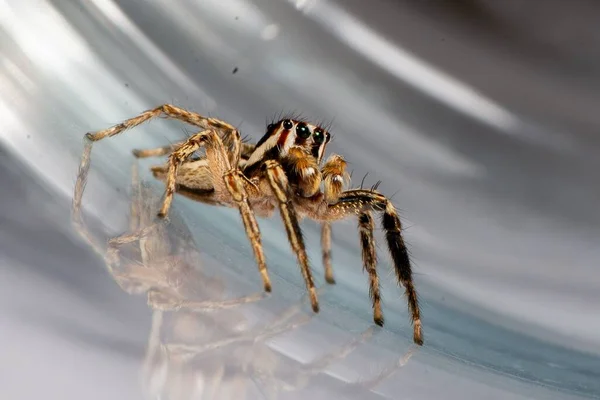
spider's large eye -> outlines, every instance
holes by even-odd
[[[322,144],[325,140],[325,134],[323,130],[321,129],[315,129],[314,134],[314,139],[315,143],[320,144]]]
[[[293,128],[293,124],[292,121],[288,120],[284,120],[286,121],[283,121],[283,125],[284,129],[286,129],[288,130]]]
[[[299,123],[296,128],[297,133],[299,137],[305,139],[309,137],[311,133],[307,125],[303,123]]]

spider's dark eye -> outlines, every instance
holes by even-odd
[[[293,128],[293,124],[292,121],[288,120],[285,120],[283,123],[283,127],[288,130]]]
[[[311,133],[307,125],[303,123],[299,123],[296,128],[297,133],[299,137],[305,139],[309,137]]]
[[[267,132],[268,132],[272,131],[275,127],[275,124],[269,124],[267,127]]]
[[[325,135],[324,131],[320,129],[316,129],[314,132],[314,139],[315,143],[320,144],[322,144],[325,140]]]

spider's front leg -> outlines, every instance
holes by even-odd
[[[342,156],[332,154],[325,163],[321,171],[324,188],[325,201],[330,204],[335,203],[338,199],[340,194],[349,183],[349,175],[346,170],[347,163]],[[329,222],[323,222],[321,231],[322,261],[324,266],[326,283],[335,284],[331,259],[331,226]]]
[[[376,268],[377,262],[377,257],[375,247],[374,231],[375,227],[372,215],[369,211],[364,211],[359,214],[359,232],[362,252],[363,268],[369,273],[369,292],[373,306],[373,314],[374,322],[380,326],[384,326],[384,319],[381,307],[380,283]]]
[[[328,206],[321,217],[327,220],[339,220],[354,214],[358,214],[363,246],[363,258],[371,279],[371,288],[374,304],[376,300],[375,289],[378,294],[378,280],[374,281],[376,277],[374,250],[374,243],[372,237],[373,225],[368,211],[378,211],[383,213],[382,223],[390,253],[392,257],[398,281],[404,286],[413,325],[413,341],[422,346],[423,340],[421,326],[420,311],[417,294],[414,285],[412,275],[412,268],[408,252],[401,233],[402,227],[400,219],[392,202],[381,194],[374,190],[360,190],[349,190],[341,193],[337,202]],[[380,315],[379,324],[383,324],[383,316]],[[377,310],[376,308],[374,318],[377,324]]]
[[[306,252],[302,233],[300,228],[296,211],[292,199],[293,194],[287,177],[281,165],[276,160],[269,160],[265,162],[266,174],[270,187],[278,202],[280,211],[292,249],[296,253],[303,277],[306,284],[313,311],[318,312],[319,308],[317,295]]]
[[[267,270],[265,258],[261,242],[259,227],[248,200],[248,195],[242,175],[237,163],[232,166],[229,159],[240,160],[241,140],[237,131],[234,132],[233,155],[226,152],[224,143],[214,130],[206,130],[193,135],[169,156],[165,198],[158,216],[162,218],[166,217],[177,185],[177,173],[179,166],[183,163],[203,145],[206,149],[206,159],[212,180],[214,193],[222,194],[227,193],[238,208],[248,237],[251,243],[263,281],[265,291],[271,292],[271,285]]]

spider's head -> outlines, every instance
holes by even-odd
[[[256,164],[267,159],[273,158],[278,159],[286,157],[290,149],[294,146],[300,147],[314,156],[318,163],[320,164],[323,158],[326,146],[331,139],[330,133],[320,126],[296,119],[286,118],[268,125],[265,135],[260,139],[255,148],[247,163],[248,166]]]
[[[268,126],[267,131],[279,137],[278,145],[282,151],[282,155],[285,155],[291,146],[298,146],[303,148],[310,153],[317,159],[319,164],[322,160],[327,145],[331,139],[330,133],[325,129],[320,126],[301,120],[293,119],[284,119]]]

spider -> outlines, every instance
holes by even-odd
[[[157,217],[166,218],[174,195],[178,193],[196,201],[213,205],[238,208],[262,278],[265,291],[270,292],[271,287],[256,216],[269,217],[278,208],[305,282],[313,312],[319,312],[317,293],[309,264],[299,220],[306,217],[322,223],[321,237],[326,282],[334,283],[331,261],[331,223],[357,215],[364,269],[368,271],[374,323],[383,327],[384,319],[381,307],[380,284],[376,269],[377,258],[375,250],[373,212],[381,213],[383,227],[399,284],[404,286],[413,327],[413,341],[419,345],[423,344],[419,306],[416,290],[413,283],[411,262],[402,235],[402,225],[393,203],[374,188],[343,190],[348,181],[345,158],[333,154],[323,163],[325,149],[331,138],[330,133],[322,127],[297,118],[286,118],[269,125],[265,134],[255,145],[243,141],[237,128],[227,122],[198,114],[170,104],[166,104],[147,111],[104,130],[86,134],[86,138],[93,142],[114,136],[154,118],[162,117],[181,121],[202,129],[184,141],[160,148],[132,151],[137,158],[168,155],[168,162],[164,165],[152,167],[153,176],[166,183],[165,195]],[[195,155],[203,147],[206,155],[202,157]]]

